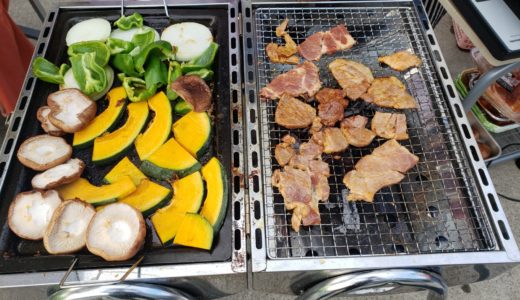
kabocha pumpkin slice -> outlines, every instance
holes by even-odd
[[[193,107],[193,111],[198,112],[202,112],[207,111],[210,109],[212,102],[212,95],[210,89],[203,79],[197,76],[193,75],[184,75],[176,79],[171,85],[171,89],[175,92],[184,100],[189,103]]]
[[[137,187],[137,188],[134,192],[120,200],[119,202],[128,204],[142,212],[143,216],[148,216],[156,210],[163,206],[170,201],[172,193],[170,189],[164,187],[147,179],[143,179]]]
[[[57,192],[53,190],[45,191],[47,192],[32,190],[34,191],[23,192],[17,195],[10,205],[8,215],[8,224],[10,229],[18,236],[25,239],[34,240],[39,240],[43,238],[46,229],[56,208],[60,205],[61,199]]]
[[[180,226],[185,213],[197,213],[201,206],[204,194],[204,185],[201,173],[197,171],[185,177],[175,181],[172,185],[174,195],[170,204],[166,207],[160,209],[151,217],[152,223],[161,241],[164,245],[171,244]]]
[[[51,111],[48,116],[50,122],[58,128],[67,133],[74,133],[86,127],[92,120],[95,117],[97,108],[96,103],[78,89],[64,89],[48,95],[47,104],[50,107]]]
[[[51,123],[48,117],[51,111],[50,107],[46,106],[43,106],[38,109],[37,114],[37,118],[40,122],[43,130],[47,133],[53,136],[61,136],[65,134],[62,130],[55,126]]]
[[[170,102],[166,95],[162,92],[160,92],[148,100],[148,105],[151,110],[154,111],[155,115],[152,121],[150,122],[148,127],[143,134],[138,135],[135,141],[135,147],[140,159],[143,160],[150,156],[155,151],[166,141],[169,135],[172,122],[172,110]]]
[[[43,238],[45,249],[51,254],[66,254],[78,251],[84,247],[86,243],[86,230],[92,218],[96,212],[93,206],[78,199],[64,201],[58,206],[54,212],[51,220],[45,231]]]
[[[142,247],[145,240],[146,230],[144,218],[140,212],[128,204],[122,203],[113,203],[103,208],[95,214],[88,226],[86,242],[88,250],[92,253],[99,256],[108,261],[123,261],[132,258]]]
[[[202,216],[198,214],[186,213],[179,228],[174,240],[174,244],[179,245],[209,250],[211,249],[213,242],[213,237],[214,233],[212,225]]]
[[[110,171],[110,172],[106,174],[103,180],[106,183],[113,183],[125,176],[129,176],[137,187],[142,180],[147,178],[130,160],[128,157],[124,157],[121,161],[116,164]]]
[[[141,169],[145,174],[156,179],[163,180],[169,180],[175,177],[183,177],[199,170],[201,167],[200,163],[172,137],[167,142],[160,147],[155,152],[142,162]]]
[[[33,188],[40,189],[50,189],[72,182],[76,180],[80,177],[83,172],[85,165],[83,161],[79,159],[75,158],[69,160],[63,164],[54,167],[34,176],[31,182]]]
[[[118,159],[120,157],[131,147],[136,137],[140,133],[146,122],[149,114],[148,106],[146,102],[136,102],[128,105],[128,116],[127,120],[123,126],[112,132],[97,138],[94,140],[94,144],[92,158],[92,162],[96,164],[106,164]]]
[[[88,180],[81,178],[73,182],[58,188],[58,192],[63,199],[73,199],[77,198],[96,206],[111,203],[123,198],[135,191],[136,187],[130,177],[126,176],[113,183],[108,185],[99,186],[92,185]]]
[[[211,143],[211,138],[212,130],[210,116],[205,112],[190,112],[175,122],[172,127],[175,139],[187,150],[195,157],[201,157],[207,150]]]
[[[151,216],[151,220],[155,230],[160,240],[163,245],[169,245],[173,243],[173,239],[176,235],[180,226],[185,213],[179,211],[174,207],[171,204],[167,206],[158,210]]]
[[[108,92],[107,96],[108,104],[107,108],[92,120],[88,126],[81,130],[74,133],[73,142],[73,148],[84,148],[92,145],[94,139],[100,136],[104,133],[113,130],[117,123],[123,115],[126,101],[126,93],[124,87],[116,87]]]
[[[17,155],[18,160],[25,166],[37,171],[43,171],[63,163],[71,157],[72,151],[72,147],[66,143],[66,141],[62,138],[44,134],[45,135],[40,135],[29,138],[20,145]]]
[[[228,193],[228,182],[226,173],[221,163],[217,158],[214,157],[209,160],[207,164],[202,167],[202,175],[206,183],[207,192],[204,204],[201,210],[201,215],[205,217],[217,232],[219,230],[224,220],[227,211]]]

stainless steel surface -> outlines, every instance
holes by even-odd
[[[484,161],[489,162],[501,156],[502,152],[501,148],[490,133],[489,133],[475,117],[471,111],[466,114],[469,122],[472,129],[474,129],[478,131],[480,137],[480,141],[489,146],[490,150],[490,156]]]
[[[49,295],[48,299],[53,300],[77,300],[98,299],[102,298],[111,299],[133,299],[168,300],[172,299],[185,300],[191,300],[195,298],[179,290],[165,286],[141,283],[136,283],[132,284],[128,283],[122,283],[118,284],[90,287],[63,289]]]
[[[341,293],[349,295],[361,295],[387,293],[402,286],[409,286],[422,289],[428,289],[436,293],[444,299],[447,294],[447,286],[442,277],[438,274],[428,271],[409,269],[388,269],[386,270],[377,270],[358,272],[334,277],[320,282],[300,295],[297,299],[306,299],[310,300],[319,299],[327,299]]]
[[[502,149],[502,155],[498,158],[493,161],[492,164],[500,163],[518,158],[520,158],[520,129],[513,129],[505,132],[492,134],[492,135]]]
[[[173,1],[168,1],[169,6],[209,7],[214,6],[227,8],[228,14],[229,44],[229,66],[231,105],[230,111],[231,135],[235,139],[229,154],[232,158],[233,171],[231,180],[237,186],[229,191],[232,195],[232,202],[228,204],[232,212],[232,250],[231,261],[174,265],[139,266],[128,276],[127,280],[151,281],[155,282],[166,279],[196,277],[209,276],[207,280],[211,280],[212,275],[223,275],[232,276],[238,272],[241,279],[234,282],[244,281],[247,264],[246,257],[245,207],[244,190],[244,143],[242,135],[243,127],[242,123],[241,80],[239,75],[240,69],[240,60],[236,59],[240,53],[240,46],[237,30],[231,30],[238,27],[238,1],[230,1],[224,2],[213,0],[194,1],[188,0],[178,0],[173,6]],[[4,141],[1,147],[0,162],[0,187],[4,184],[6,174],[15,152],[14,146],[19,138],[19,132],[26,118],[32,118],[26,115],[27,109],[31,104],[31,99],[36,96],[33,90],[36,79],[29,70],[25,79],[19,100],[10,120]],[[44,54],[47,50],[48,43],[54,29],[54,25],[58,15],[62,10],[108,8],[120,8],[120,1],[109,1],[102,3],[95,1],[83,1],[68,4],[49,12],[42,26],[41,35],[35,47],[35,56]],[[64,275],[65,271],[57,271],[0,275],[0,288],[58,284]],[[109,269],[84,269],[72,271],[68,279],[70,284],[80,284],[104,281],[111,281],[122,276],[127,272],[128,268],[111,268]],[[162,1],[153,1],[145,2],[133,0],[125,0],[125,7],[137,8],[142,7],[162,7]],[[228,286],[228,290],[236,291],[234,286]]]
[[[431,27],[425,19],[419,20],[413,1],[343,1],[311,2],[244,1],[242,5],[244,36],[245,89],[248,133],[249,155],[248,169],[252,244],[252,272],[342,269],[357,269],[436,265],[512,262],[520,260],[519,252],[480,154],[470,154],[478,149],[474,137],[462,134],[469,126]],[[353,49],[322,58],[319,64],[325,86],[337,86],[325,70],[327,63],[336,57],[346,57],[369,65],[376,76],[392,75],[400,77],[419,104],[419,110],[407,112],[410,140],[402,143],[421,159],[418,166],[409,172],[401,184],[380,191],[374,203],[343,203],[341,178],[368,149],[347,150],[338,162],[323,156],[331,165],[331,196],[328,204],[319,204],[323,224],[307,228],[303,227],[299,234],[292,231],[288,222],[291,214],[285,210],[281,196],[271,187],[270,174],[277,166],[271,151],[287,131],[272,123],[276,102],[260,102],[256,93],[275,76],[292,67],[271,64],[266,60],[264,45],[272,41],[279,42],[274,35],[274,29],[287,15],[290,20],[288,31],[297,43],[312,33],[344,22],[359,43]],[[421,67],[402,74],[381,67],[377,62],[377,56],[404,49],[410,49],[424,61]],[[292,131],[304,142],[309,136],[302,131]],[[371,116],[374,111],[363,107],[363,114]],[[380,144],[383,140],[377,140],[372,146]],[[359,104],[355,102],[347,112]]]

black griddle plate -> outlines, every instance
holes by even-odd
[[[30,180],[37,173],[22,166],[13,154],[13,160],[6,174],[6,178],[0,194],[0,255],[0,274],[26,272],[38,272],[67,269],[75,257],[79,258],[77,269],[120,267],[131,266],[138,257],[145,256],[140,266],[230,261],[232,251],[231,205],[229,205],[224,223],[219,233],[215,236],[212,251],[206,251],[182,247],[162,247],[150,223],[147,219],[147,234],[144,248],[132,259],[124,262],[107,262],[100,258],[91,254],[85,249],[75,255],[47,255],[41,241],[36,242],[20,239],[9,230],[7,223],[8,207],[18,192],[31,190]],[[215,77],[211,85],[214,97],[213,124],[214,128],[212,149],[200,162],[204,163],[213,155],[217,156],[228,171],[228,178],[230,178],[231,162],[229,57],[227,8],[176,8],[171,16],[173,23],[189,21],[198,22],[209,27],[220,47],[214,65]],[[96,17],[103,17],[112,23],[120,17],[120,10],[112,9],[59,10],[44,58],[58,65],[64,62],[69,63],[65,38],[68,28],[83,20]],[[45,105],[47,96],[58,89],[56,85],[37,80],[34,86],[34,92],[29,104],[25,120],[20,129],[18,142],[15,146],[15,151],[23,141],[29,137],[44,133],[36,119],[36,111],[40,106]],[[92,147],[82,150],[74,150],[73,155],[85,161],[87,165],[83,177],[96,184],[101,184],[101,179],[116,163],[102,167],[96,167],[91,162]],[[165,15],[163,9],[155,8],[141,8],[139,9],[126,9],[125,14],[129,15],[136,11],[142,14],[147,25],[160,31],[171,23]],[[134,148],[127,155],[138,167],[140,163]],[[103,109],[106,101],[98,100],[99,111]],[[68,142],[72,143],[72,134],[66,137]],[[160,183],[171,188],[166,182]],[[126,115],[120,123],[126,121]],[[113,86],[121,84],[116,81]]]

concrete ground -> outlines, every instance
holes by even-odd
[[[520,294],[520,268],[514,268],[497,278],[463,287],[458,286],[449,288],[449,299],[518,299]],[[450,70],[453,77],[461,71],[473,65],[468,53],[460,50],[456,46],[453,35],[450,31],[451,21],[450,17],[445,17],[435,30],[435,32]],[[491,167],[490,172],[497,191],[502,194],[520,198],[520,171],[513,162],[509,162]],[[11,1],[9,12],[15,21],[19,24],[39,29],[41,23],[27,1]],[[10,289],[0,290],[0,299],[20,299],[27,300],[44,298],[46,294],[46,288]],[[520,240],[520,215],[516,212],[520,211],[520,204],[503,199],[500,200],[517,240]],[[226,298],[231,299],[293,299],[293,296],[266,293],[259,291],[248,290],[236,295]],[[358,299],[402,299],[406,300],[419,299],[426,299],[428,295],[424,292],[390,296],[368,297],[358,297]],[[60,1],[43,0],[42,3],[47,10]],[[279,284],[277,282],[273,282],[274,287]]]

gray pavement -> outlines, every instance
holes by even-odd
[[[514,268],[494,279],[470,285],[463,288],[460,286],[449,288],[449,299],[520,299],[520,268]],[[453,35],[450,31],[451,21],[450,17],[445,17],[435,30],[440,45],[448,66],[453,77],[461,71],[473,65],[468,53],[460,50],[456,46]],[[505,195],[520,197],[520,170],[512,162],[491,167],[490,172],[497,191]],[[42,25],[27,0],[12,0],[9,12],[17,23],[31,27],[38,28]],[[0,299],[19,299],[28,300],[45,298],[46,288],[36,287],[29,289],[10,289],[0,290]],[[500,199],[516,238],[520,240],[520,203]],[[249,290],[236,295],[228,297],[227,299],[293,299],[294,296],[281,295]],[[370,297],[357,297],[357,299],[385,300],[390,299],[402,299],[406,300],[419,299],[426,299],[428,295],[424,292],[388,296]],[[60,1],[42,0],[45,9],[49,9],[52,5],[56,5]],[[273,282],[274,287],[279,284],[277,282]]]

